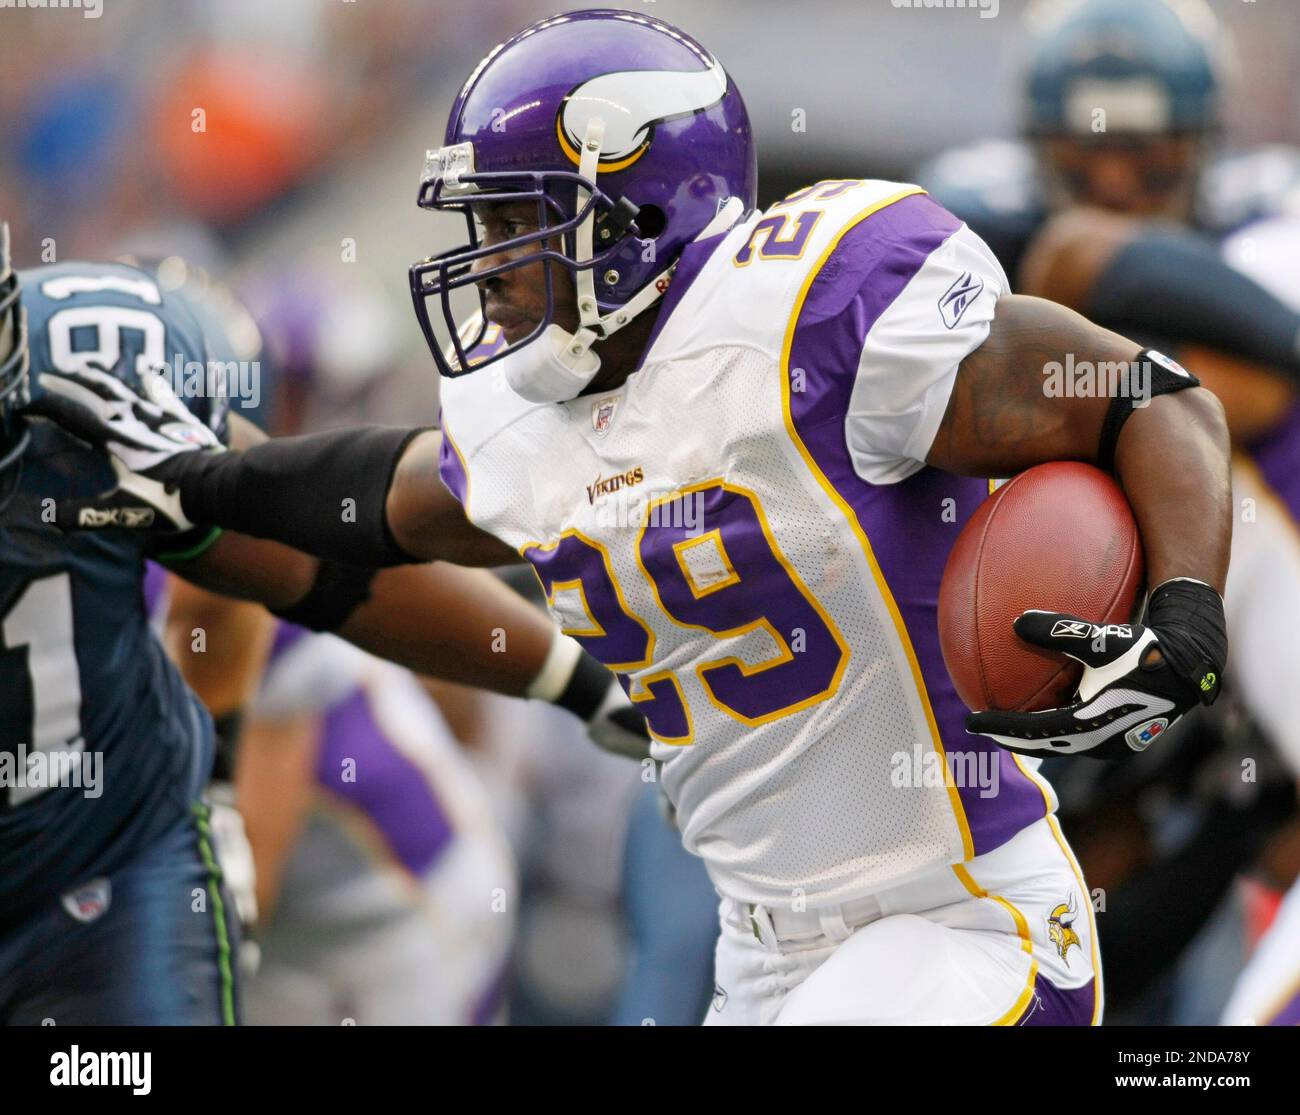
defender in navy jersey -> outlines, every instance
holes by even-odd
[[[0,515],[0,769],[8,774],[0,788],[0,1020],[17,1023],[234,1021],[236,1007],[229,960],[235,933],[208,838],[202,794],[212,763],[212,722],[152,635],[142,603],[143,560],[152,553],[196,556],[219,532],[200,529],[161,548],[139,532],[63,533],[53,519],[53,500],[95,491],[114,477],[108,459],[49,422],[30,422],[24,450],[0,478],[4,491]],[[150,276],[124,265],[65,264],[19,275],[32,374],[51,368],[98,367],[138,382],[138,368],[172,361],[208,363],[204,335],[182,300],[164,294]],[[192,399],[193,412],[224,437],[226,412],[221,399]]]
[[[594,743],[627,753],[645,749],[645,737],[614,679],[521,599],[482,571],[407,569],[383,576],[319,561],[281,546],[198,525],[158,543],[137,528],[149,511],[125,505],[99,512],[95,533],[65,532],[66,508],[116,482],[111,458],[52,423],[20,412],[41,400],[40,378],[52,373],[83,375],[93,397],[124,387],[151,400],[147,405],[192,438],[217,448],[227,439],[227,406],[210,350],[224,347],[204,309],[134,266],[71,263],[18,273],[9,267],[7,226],[0,227],[0,1023],[232,1024],[239,1014],[232,958],[238,932],[214,851],[202,796],[213,762],[213,722],[166,656],[148,623],[143,584],[146,557],[156,557],[199,585],[252,599],[433,676],[551,701],[584,718]],[[256,430],[232,417],[235,440],[256,441]],[[508,639],[508,652],[493,647],[493,630]]]

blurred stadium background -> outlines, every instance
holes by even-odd
[[[179,254],[231,283],[260,320],[265,341],[264,419],[301,428],[369,421],[435,421],[438,381],[408,303],[406,267],[461,231],[418,210],[414,201],[423,152],[440,142],[448,106],[467,74],[491,47],[533,20],[579,5],[535,0],[174,0],[103,0],[99,19],[77,10],[0,11],[0,213],[12,224],[18,265],[135,253],[158,258]],[[661,848],[655,893],[634,896],[625,887],[629,824],[663,828],[637,767],[603,754],[529,707],[440,688],[437,695],[457,737],[469,748],[516,854],[523,881],[511,975],[512,1022],[625,1022],[695,1013],[708,996],[714,920],[694,862]],[[897,8],[888,0],[654,0],[630,7],[670,20],[712,47],[738,81],[759,134],[761,204],[821,177],[910,178],[927,158],[951,145],[1016,134],[1019,117],[1017,88],[1026,37],[1025,2],[1002,0],[995,19],[975,11]],[[1256,856],[1195,940],[1162,943],[1171,956],[1160,981],[1135,980],[1136,995],[1113,1003],[1109,1021],[1212,1021],[1258,923],[1300,859],[1296,829],[1282,826]],[[1233,146],[1300,142],[1300,42],[1292,2],[1222,0],[1211,5],[1234,37],[1237,75],[1229,94],[1227,135]],[[1155,835],[1133,839],[1153,861],[1173,849],[1217,791],[1209,775],[1191,788],[1161,783],[1116,824],[1151,822]],[[626,982],[637,954],[627,908],[646,900],[668,914],[707,910],[703,932],[676,937],[705,958],[663,957],[634,990]],[[1118,885],[1143,863],[1086,862],[1092,885]],[[193,130],[194,109],[205,113],[205,131]]]

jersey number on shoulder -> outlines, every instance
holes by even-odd
[[[733,259],[733,265],[740,267],[747,266],[756,255],[762,259],[798,260],[802,258],[812,233],[825,211],[821,209],[806,209],[793,214],[779,211],[806,201],[811,202],[830,201],[863,184],[862,180],[829,180],[797,191],[771,207],[771,212],[756,224],[745,242]]]
[[[74,646],[74,620],[70,577],[67,571],[30,581],[3,616],[0,678],[8,701],[18,700],[23,692],[30,693],[31,709],[28,735],[16,741],[24,745],[29,756],[39,751],[53,775],[58,769],[53,758],[60,752],[74,757],[84,749],[80,717],[82,694]],[[8,802],[13,807],[43,792],[47,785],[19,786],[9,782]],[[24,731],[23,724],[9,725],[10,731]],[[26,674],[27,685],[20,680],[21,672]]]
[[[760,635],[746,644],[746,659],[732,652],[696,664],[695,672],[709,701],[729,716],[752,727],[789,715],[826,699],[839,687],[849,649],[835,625],[779,549],[758,499],[749,490],[717,480],[686,488],[651,504],[636,540],[635,556],[665,616],[677,626],[705,631],[722,640]],[[567,531],[556,544],[523,547],[522,554],[533,564],[552,607],[562,594],[573,594],[560,611],[586,615],[584,625],[564,629],[619,676],[631,699],[639,704],[656,739],[683,745],[693,739],[690,709],[671,669],[632,679],[627,675],[654,662],[655,632],[628,607],[605,546],[576,531]]]
[[[123,336],[126,331],[138,333],[143,339],[134,364],[137,376],[167,363],[165,325],[160,317],[151,310],[93,304],[62,308],[50,316],[46,325],[51,363],[60,371],[83,372],[91,368],[108,371],[116,367],[122,357]],[[110,292],[130,295],[149,305],[160,305],[162,300],[156,284],[142,276],[138,279],[117,275],[64,276],[42,282],[40,291],[52,300],[61,301],[79,294]],[[94,330],[95,340],[93,347],[74,347],[74,330]]]

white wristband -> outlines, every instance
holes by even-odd
[[[557,630],[543,666],[527,688],[525,694],[527,698],[555,702],[567,687],[582,653],[581,646],[573,639]]]

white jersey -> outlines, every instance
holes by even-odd
[[[1222,1018],[1223,1025],[1300,1025],[1300,880],[1292,885],[1268,931],[1261,940],[1235,986]]]
[[[1294,403],[1274,425],[1233,456],[1234,505],[1250,512],[1235,524],[1224,600],[1231,651],[1231,676],[1251,714],[1295,772],[1300,775],[1300,688],[1294,684],[1294,658],[1289,635],[1300,623],[1300,413],[1300,403]],[[1275,217],[1249,225],[1222,243],[1224,259],[1294,310],[1300,310],[1300,218]]]
[[[964,713],[939,654],[935,607],[943,566],[956,533],[988,491],[987,482],[942,474],[922,464],[946,407],[959,362],[984,340],[1007,277],[981,240],[914,186],[878,181],[821,182],[685,250],[641,366],[619,389],[558,404],[532,405],[510,392],[499,364],[443,384],[444,478],[474,523],[518,549],[537,571],[555,620],[622,678],[651,728],[687,848],[702,856],[719,891],[740,901],[838,903],[944,862],[959,863],[998,846],[1055,807],[1051,791],[1026,762],[963,730]],[[945,752],[956,777],[942,777]]]
[[[254,1024],[335,1024],[346,1016],[361,1024],[461,1024],[491,1020],[499,1013],[502,978],[511,948],[516,873],[513,858],[477,776],[431,698],[408,671],[374,658],[337,638],[281,623],[250,722],[276,723],[307,715],[316,721],[313,806],[284,868],[276,909],[261,927],[262,967],[245,992],[247,1011]]]

